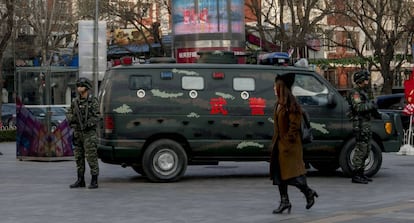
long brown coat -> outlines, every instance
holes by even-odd
[[[271,178],[275,183],[275,177],[277,182],[281,180],[287,180],[302,175],[306,172],[303,160],[303,151],[300,133],[301,115],[300,111],[292,113],[284,109],[275,109],[274,116],[274,134],[272,140],[272,157],[270,165],[270,174]]]

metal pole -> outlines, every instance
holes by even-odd
[[[95,14],[94,27],[94,31],[93,58],[93,79],[94,95],[98,95],[98,71],[99,73],[98,64],[99,66],[98,61],[98,30],[99,10],[99,0],[94,0],[96,1]]]

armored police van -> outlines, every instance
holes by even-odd
[[[352,170],[352,159],[355,143],[352,132],[352,127],[346,115],[348,104],[332,85],[317,73],[308,69],[288,66],[244,65],[238,64],[143,64],[117,66],[108,70],[101,85],[99,96],[102,121],[99,133],[98,153],[101,160],[106,163],[132,167],[136,172],[147,177],[150,181],[159,182],[177,181],[185,172],[187,165],[200,164],[217,164],[222,161],[269,161],[270,147],[273,131],[273,111],[276,99],[273,88],[275,75],[295,75],[295,82],[292,90],[298,100],[309,114],[314,136],[313,142],[304,146],[304,161],[320,171],[333,171],[340,167],[345,174],[349,175]],[[366,173],[370,177],[378,172],[382,163],[382,152],[397,152],[401,144],[401,122],[398,115],[390,115],[383,113],[382,118],[373,121],[373,135],[370,154],[367,160]]]

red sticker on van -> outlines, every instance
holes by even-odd
[[[266,100],[262,98],[250,98],[249,101],[249,105],[251,110],[251,114],[254,115],[264,115],[264,109],[266,105]]]
[[[226,104],[227,106],[227,101],[222,97],[218,97],[220,98],[211,98],[210,103],[211,107],[210,114],[220,114],[227,115],[228,113],[228,112],[224,107]]]

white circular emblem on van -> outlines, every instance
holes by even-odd
[[[137,94],[137,97],[141,98],[145,97],[145,93],[146,95],[145,90],[141,89],[139,89],[136,94]]]
[[[249,98],[249,93],[247,91],[243,91],[242,93],[241,91],[241,98],[245,100]]]
[[[190,98],[194,98],[193,99],[198,97],[198,92],[194,90],[191,90],[190,92],[189,90],[189,94]]]

